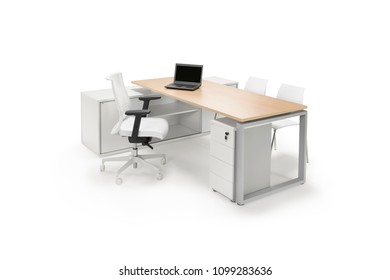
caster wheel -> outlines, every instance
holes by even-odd
[[[164,156],[161,160],[161,164],[164,165],[166,164],[166,159]]]
[[[158,181],[159,180],[162,180],[163,178],[163,174],[161,173],[157,173],[156,177]]]
[[[214,188],[213,190],[212,188],[213,192],[217,192]]]
[[[231,200],[232,204],[233,203],[237,202],[235,200]]]
[[[133,168],[137,168],[138,167],[138,163],[136,162],[134,163],[133,164]]]
[[[105,165],[103,164],[101,164],[100,169],[101,172],[104,172],[105,170]]]
[[[118,179],[117,177],[115,181],[117,185],[121,185],[123,182],[122,178],[118,177]]]

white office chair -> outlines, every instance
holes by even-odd
[[[118,123],[112,129],[111,134],[115,134],[124,137],[128,137],[129,142],[133,144],[132,153],[128,156],[109,158],[102,159],[101,169],[102,173],[105,169],[105,162],[114,161],[127,161],[116,173],[116,182],[119,186],[123,181],[120,175],[123,171],[131,165],[135,168],[138,168],[138,162],[149,167],[157,172],[157,179],[161,180],[163,175],[160,169],[145,160],[148,159],[161,158],[161,165],[166,163],[166,154],[158,154],[138,155],[138,144],[146,145],[152,149],[154,148],[149,143],[153,137],[160,139],[165,138],[168,132],[168,123],[165,119],[148,117],[146,116],[151,112],[148,108],[150,100],[160,99],[162,96],[150,95],[146,95],[138,98],[143,102],[143,108],[140,110],[131,110],[131,101],[126,90],[121,73],[114,73],[106,78],[111,81],[116,104],[117,106],[119,117]]]
[[[268,80],[259,78],[257,77],[250,76],[247,81],[245,85],[244,90],[247,91],[263,95],[265,95],[266,91],[267,84]],[[217,113],[214,115],[214,119],[218,118],[217,117]]]
[[[250,76],[252,77],[249,77],[245,85],[244,90],[259,94],[264,95],[265,95],[266,91],[267,84],[268,80],[256,77]]]
[[[286,84],[282,84],[279,89],[278,93],[277,94],[277,98],[296,103],[303,104],[303,100],[304,94],[305,89],[304,88]],[[289,119],[283,119],[283,120],[272,122],[273,136],[272,138],[271,149],[274,148],[276,151],[276,133],[278,129],[295,125],[299,125],[300,124],[296,122]],[[309,161],[307,144],[306,147],[306,154],[307,164]]]

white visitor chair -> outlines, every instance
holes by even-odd
[[[277,94],[277,98],[296,103],[303,104],[303,100],[304,94],[305,89],[304,88],[286,84],[282,84],[279,89],[279,90]],[[290,119],[283,119],[283,120],[272,122],[273,136],[272,135],[271,150],[273,147],[276,151],[276,131],[282,128],[297,125],[299,125],[299,123],[294,121]],[[306,146],[306,157],[308,163],[309,161],[307,144]]]
[[[160,139],[164,139],[168,132],[168,122],[162,118],[146,117],[151,112],[148,108],[151,100],[161,99],[161,96],[153,95],[146,95],[138,98],[143,102],[143,108],[139,110],[131,110],[131,101],[126,90],[121,73],[115,73],[108,76],[107,79],[111,81],[116,104],[118,111],[118,122],[113,128],[111,133],[122,137],[128,137],[129,142],[132,144],[132,151],[131,155],[127,156],[108,158],[102,159],[101,169],[102,173],[105,169],[105,162],[114,161],[123,161],[127,162],[116,172],[116,182],[119,186],[123,181],[120,174],[131,165],[135,168],[137,168],[139,163],[148,167],[156,171],[156,176],[159,181],[163,178],[163,174],[159,168],[145,160],[150,159],[161,158],[161,165],[166,163],[166,154],[156,154],[138,155],[138,145],[145,145],[153,149],[153,148],[149,143],[153,137]]]
[[[244,90],[259,94],[264,95],[265,95],[267,86],[268,80],[256,77],[250,76],[252,77],[249,77],[245,85]]]

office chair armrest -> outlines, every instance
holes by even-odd
[[[159,99],[162,97],[159,95],[147,95],[139,97],[139,100],[143,101],[146,100],[154,100]]]
[[[129,110],[124,113],[127,115],[134,115],[135,117],[134,123],[133,126],[131,139],[135,141],[137,138],[138,140],[138,136],[141,120],[141,118],[144,117],[152,111],[149,110]]]
[[[152,100],[161,99],[161,96],[157,95],[149,95],[145,96],[139,97],[139,100],[144,102],[143,104],[143,108],[141,109],[148,109],[150,101]]]
[[[135,115],[137,118],[138,114],[139,116],[143,116],[148,114],[152,111],[148,110],[129,110],[124,113],[127,115]]]

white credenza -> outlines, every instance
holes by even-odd
[[[111,135],[111,131],[118,120],[118,114],[113,94],[111,89],[106,89],[102,90],[86,91],[81,92],[81,140],[84,145],[99,156],[102,156],[125,152],[131,148],[127,138],[116,135]],[[188,136],[210,132],[210,120],[214,118],[214,113],[203,109],[198,108],[182,102],[162,95],[161,99],[152,101],[149,107],[151,111],[150,116],[165,118],[169,124],[169,131],[167,137],[162,141]],[[154,93],[149,90],[137,87],[127,87],[128,94],[132,101],[131,103],[132,109],[141,109],[143,102],[139,101],[137,97]],[[237,87],[238,83],[233,81],[216,77],[204,78],[213,82]],[[151,143],[156,143],[158,139],[153,139]]]
[[[210,162],[210,185],[214,191],[218,192],[235,202],[235,176],[237,168],[241,168],[241,172],[243,172],[245,180],[244,185],[244,194],[248,194],[270,186],[270,179],[271,137],[271,124],[256,125],[245,130],[246,136],[243,151],[243,160],[238,167],[236,155],[236,121],[226,118],[221,118],[211,121]]]

